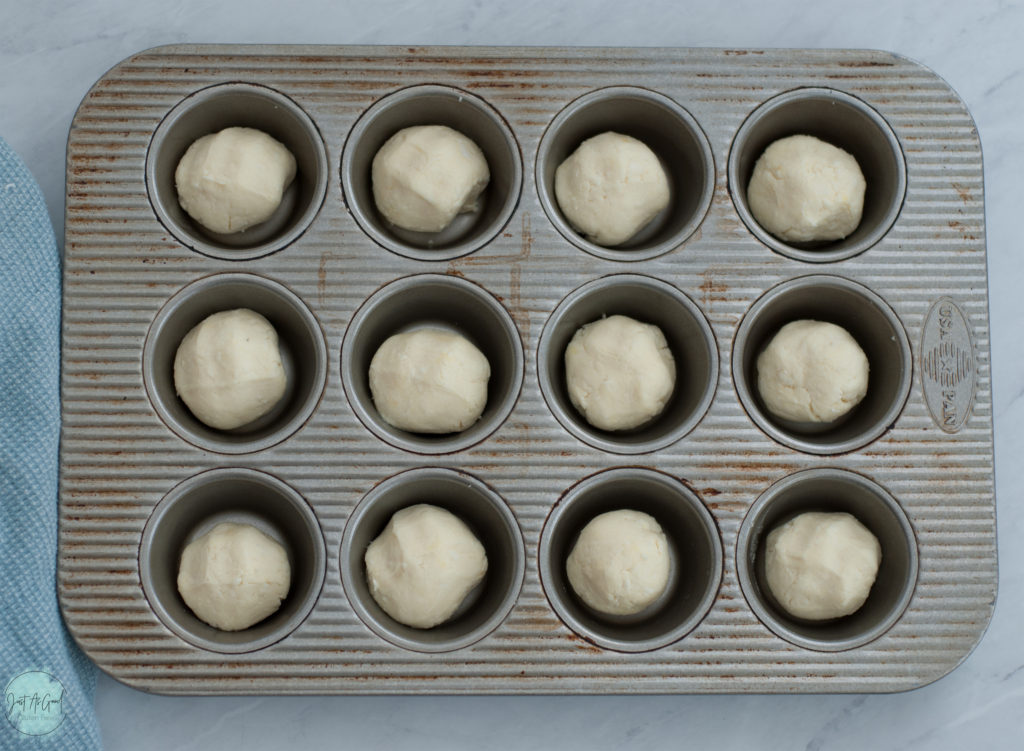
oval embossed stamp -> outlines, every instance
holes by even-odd
[[[925,320],[922,332],[921,349],[921,374],[923,394],[931,416],[938,426],[947,433],[958,433],[968,419],[975,396],[977,379],[974,343],[971,328],[963,311],[955,301],[944,296],[933,304]]]

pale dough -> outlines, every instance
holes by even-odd
[[[856,229],[862,218],[866,181],[855,158],[844,150],[811,136],[797,135],[777,140],[769,146],[757,161],[747,191],[747,197],[752,216],[769,233],[787,242],[829,241],[845,238]]]
[[[287,554],[281,545],[256,528],[248,524],[220,523],[204,535],[187,545],[182,553],[177,580],[177,587],[185,603],[201,621],[224,631],[236,631],[248,628],[277,611],[290,588],[291,573]]]
[[[612,615],[630,615],[639,613],[660,598],[668,583],[671,565],[667,538],[658,522],[647,513],[623,509],[599,514],[584,527],[567,560],[566,569],[570,585],[583,602],[596,611]]]
[[[598,245],[612,247],[627,242],[649,223],[657,214],[667,207],[670,199],[669,182],[659,159],[644,143],[630,136],[612,132],[605,132],[584,141],[555,171],[555,194],[559,207],[571,225],[579,232]]]
[[[214,429],[229,430],[243,426],[270,412],[286,392],[287,381],[278,346],[278,335],[270,322],[259,313],[245,308],[214,313],[188,332],[177,349],[174,362],[174,382],[176,391],[197,419]]]
[[[374,403],[382,418],[393,427],[416,433],[445,434],[464,430],[477,421],[486,406],[490,366],[486,356],[463,336],[446,330],[425,328],[390,336],[374,354],[369,369],[369,384]]]
[[[384,530],[368,547],[364,556],[369,593],[385,612],[400,623],[416,628],[427,629],[443,623],[453,615],[466,597],[484,578],[488,565],[485,549],[464,522],[447,510],[427,504],[418,504],[396,512]]]
[[[800,422],[831,422],[846,414],[866,396],[869,377],[869,361],[856,341],[844,328],[834,324],[811,320],[797,320],[784,325],[757,358],[757,387],[768,411],[779,418]]]
[[[880,542],[862,523],[848,513],[807,512],[800,515],[770,532],[766,542],[765,572],[769,589],[776,600],[790,615],[807,620],[826,620],[855,613],[864,603],[876,578],[882,555]]]
[[[233,233],[242,231],[268,220],[280,205],[285,190],[292,182],[296,173],[296,159],[285,146],[267,134],[251,128],[232,127],[201,137],[188,148],[176,168],[175,181],[179,202],[184,210],[205,228],[217,233]]]
[[[481,150],[470,138],[451,128],[440,125],[425,125],[406,128],[397,132],[382,146],[373,159],[371,171],[373,196],[377,208],[387,221],[403,229],[425,232],[438,232],[446,228],[458,214],[476,211],[478,198],[489,182],[490,175],[486,158]]]
[[[573,404],[592,426],[609,431],[630,429],[644,424],[661,413],[673,392],[676,374],[675,362],[663,332],[655,325],[642,323],[623,315],[614,315],[588,324],[578,329],[564,352],[568,393]]]

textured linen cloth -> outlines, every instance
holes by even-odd
[[[56,589],[58,454],[60,419],[59,388],[60,318],[60,260],[41,191],[19,156],[0,138],[0,687],[4,687],[3,716],[0,721],[0,749],[59,749],[63,751],[91,751],[102,746],[94,709],[95,668],[68,635],[59,610]]]

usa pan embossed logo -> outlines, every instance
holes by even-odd
[[[977,364],[971,328],[963,311],[952,298],[944,297],[934,303],[929,311],[922,331],[921,354],[921,367],[922,389],[929,412],[938,426],[947,433],[955,433],[962,429],[970,414],[976,392],[977,378]]]

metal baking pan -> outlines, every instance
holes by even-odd
[[[84,96],[68,142],[64,292],[59,594],[70,632],[99,667],[129,685],[164,694],[892,692],[927,684],[958,665],[980,639],[991,616],[997,585],[991,396],[982,161],[977,131],[963,103],[938,76],[917,64],[886,52],[829,50],[223,46],[180,45],[145,51],[115,66]],[[492,566],[480,593],[452,621],[427,631],[402,627],[376,608],[362,577],[362,552],[393,510],[424,499],[446,506],[470,524],[487,549]],[[197,422],[174,394],[169,365],[182,334],[211,311],[245,305],[264,313],[279,330],[292,388],[280,411],[242,432],[218,433]],[[851,509],[882,540],[883,566],[866,606],[848,619],[811,625],[786,618],[764,593],[759,552],[766,529],[802,508]],[[488,355],[493,372],[485,415],[463,434],[430,437],[399,432],[378,417],[366,386],[366,364],[383,336],[426,321],[463,331]],[[864,220],[853,236],[820,248],[788,246],[762,231],[747,210],[744,187],[758,153],[773,139],[796,131],[819,135],[856,155],[869,184]],[[680,365],[679,385],[660,419],[626,434],[599,432],[578,417],[566,394],[560,354],[575,327],[614,312],[660,324]],[[472,137],[486,153],[493,176],[480,208],[437,237],[398,232],[381,220],[370,199],[368,165],[383,140],[402,126],[447,123]],[[850,328],[872,361],[869,395],[847,422],[810,434],[770,419],[750,385],[755,354],[771,331],[794,317],[822,317]],[[249,125],[272,133],[296,155],[300,173],[278,215],[237,237],[204,235],[180,209],[174,195],[172,168],[192,139],[229,125]],[[671,176],[671,206],[626,248],[599,248],[575,233],[552,199],[553,168],[585,137],[609,129],[635,135],[657,151]],[[282,610],[246,632],[220,632],[195,619],[174,590],[181,545],[220,519],[251,520],[286,545],[296,575]],[[624,499],[659,518],[676,552],[670,595],[656,613],[634,621],[603,620],[579,605],[565,583],[564,555],[583,522]]]

